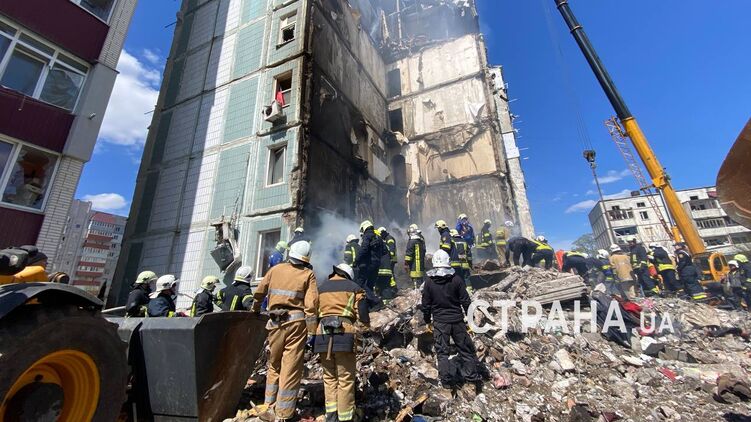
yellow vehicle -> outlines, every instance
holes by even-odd
[[[687,245],[703,275],[718,282],[729,271],[723,255],[707,253],[704,242],[701,238],[690,216],[684,208],[670,182],[670,178],[654,153],[638,123],[624,101],[582,27],[574,15],[567,0],[554,0],[558,9],[615,111],[623,131],[629,139],[649,174],[653,185],[661,194],[664,199],[667,208],[675,223],[673,229],[673,238],[677,241],[683,240]],[[732,174],[737,178],[745,177],[748,182],[747,172],[740,171]],[[729,167],[740,170],[742,160],[729,164]],[[733,196],[733,200],[748,200],[750,190],[746,190],[744,198]],[[745,208],[747,217],[751,209]],[[747,161],[749,152],[747,147],[746,152]]]

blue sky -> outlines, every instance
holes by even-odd
[[[735,0],[708,3],[695,0],[573,0],[571,4],[631,110],[641,124],[659,158],[679,189],[713,184],[723,158],[751,113],[751,58],[748,47],[751,29],[745,18],[751,14],[751,1]],[[581,154],[587,137],[598,153],[598,167],[605,194],[618,194],[637,187],[602,123],[614,113],[550,0],[478,0],[482,29],[486,39],[490,63],[503,65],[518,129],[530,202],[537,232],[546,235],[556,247],[567,247],[570,242],[590,230],[587,214],[595,197],[591,173]],[[173,26],[179,0],[141,0],[133,20],[119,68],[120,74],[93,159],[86,165],[76,197],[92,199],[102,209],[122,214],[128,213],[143,145],[159,86],[159,76],[170,48]]]

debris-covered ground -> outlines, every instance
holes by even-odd
[[[544,330],[551,306],[545,306],[541,318],[533,328],[523,333],[518,306],[510,309],[506,332],[494,328],[482,334],[472,333],[481,360],[488,371],[482,393],[476,395],[474,386],[466,386],[453,392],[440,388],[431,337],[419,311],[420,291],[404,290],[386,309],[371,314],[371,333],[364,338],[358,361],[357,413],[363,420],[432,421],[508,421],[607,421],[622,420],[645,421],[681,420],[686,421],[751,421],[751,392],[748,388],[748,372],[751,367],[751,349],[748,342],[751,320],[746,312],[726,311],[676,298],[635,299],[635,304],[623,305],[633,318],[639,310],[658,315],[655,325],[671,323],[674,330],[650,334],[640,330],[637,315],[634,329],[620,337],[605,337],[600,331],[590,332],[588,322],[583,323],[585,333],[573,334],[572,327]],[[574,299],[582,296],[581,279],[546,270],[513,268],[497,273],[481,274],[472,299],[521,301],[535,298],[544,303],[561,298],[563,315],[573,322]],[[323,420],[323,389],[317,356],[309,352],[306,364],[306,376],[298,403],[304,421]],[[246,410],[262,400],[265,362],[259,362],[240,407]],[[474,320],[482,327],[499,322],[499,310],[492,307],[483,312],[475,311]],[[242,409],[234,421],[256,420]],[[588,299],[582,299],[580,305],[584,312],[590,311]],[[606,294],[594,293],[592,297],[610,299]]]

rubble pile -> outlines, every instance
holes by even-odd
[[[584,323],[583,333],[574,334],[571,322],[566,328],[546,329],[550,309],[546,306],[535,326],[525,332],[521,327],[518,307],[509,309],[509,325],[504,332],[498,326],[499,310],[492,307],[476,311],[473,317],[478,326],[491,328],[486,333],[472,333],[480,361],[484,364],[486,381],[480,394],[469,384],[453,392],[441,387],[432,348],[432,336],[419,311],[420,291],[404,291],[383,310],[371,314],[371,332],[364,336],[358,359],[357,411],[362,420],[443,421],[600,421],[749,420],[751,412],[748,370],[751,366],[751,349],[748,344],[751,321],[745,312],[727,311],[678,299],[638,299],[631,309],[640,309],[642,313],[654,312],[659,316],[653,326],[670,322],[675,330],[652,334],[637,327],[631,331],[628,347],[609,340],[595,326],[595,332],[588,332],[589,322]],[[576,285],[576,280],[555,271],[513,268],[501,271],[494,284],[474,290],[473,299],[522,301],[549,294],[551,288]],[[306,421],[323,420],[323,388],[317,355],[309,354],[299,403]],[[246,409],[263,400],[264,365],[259,364],[241,407]],[[248,411],[240,411],[234,421],[248,421]],[[569,316],[573,308],[570,301],[563,304],[563,313]],[[589,310],[589,301],[583,301],[580,307],[585,311]]]

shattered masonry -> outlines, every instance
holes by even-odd
[[[488,66],[485,46],[473,1],[411,0],[272,0],[265,6],[261,2],[218,0],[189,0],[182,5],[158,103],[147,140],[110,304],[123,301],[130,281],[145,267],[159,273],[174,273],[181,281],[181,293],[192,294],[202,276],[218,272],[208,253],[215,243],[212,224],[223,217],[233,220],[244,262],[261,268],[265,252],[279,240],[286,240],[295,226],[315,227],[322,210],[353,220],[371,218],[378,224],[418,224],[426,231],[439,217],[452,223],[459,213],[466,213],[477,226],[487,217],[499,224],[506,220],[518,221],[522,234],[531,236],[533,229],[501,68]],[[270,124],[260,111],[280,96],[284,99],[283,117]],[[187,306],[190,296],[181,296],[177,306]]]

